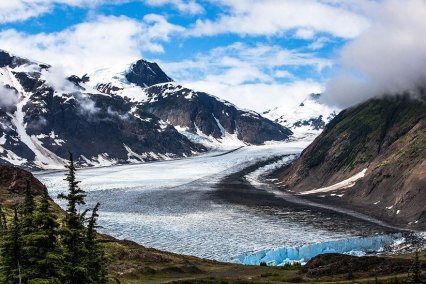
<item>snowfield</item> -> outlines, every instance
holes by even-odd
[[[140,164],[84,169],[77,171],[77,178],[82,181],[80,185],[87,193],[87,207],[93,206],[97,201],[101,202],[99,225],[100,231],[121,239],[129,239],[149,247],[223,261],[231,261],[237,256],[249,252],[266,250],[278,247],[296,247],[368,234],[382,233],[378,227],[365,222],[343,217],[336,218],[328,213],[302,208],[234,205],[215,196],[215,187],[218,181],[225,176],[239,171],[262,160],[290,155],[277,161],[275,165],[266,166],[247,176],[248,180],[258,181],[258,177],[277,166],[290,162],[289,157],[294,158],[305,148],[307,143],[295,142],[261,146],[249,146],[228,152],[218,151],[191,158]],[[57,195],[65,190],[64,172],[44,172],[35,174],[47,187],[51,196],[60,206],[65,207],[63,200],[58,200]]]

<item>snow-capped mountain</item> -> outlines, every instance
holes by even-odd
[[[292,134],[290,130],[261,116],[261,115],[253,111],[243,110],[228,102],[202,92],[196,92],[189,89],[173,83],[166,83],[152,86],[146,89],[147,100],[142,104],[141,109],[154,115],[170,123],[185,133],[192,133],[212,142],[218,142],[232,144],[262,144],[268,141],[278,141],[285,140]]]
[[[74,153],[81,166],[95,166],[163,159],[188,156],[206,150],[202,146],[192,143],[172,126],[153,115],[145,112],[129,100],[123,97],[102,93],[85,84],[87,77],[79,78],[75,76],[65,78],[51,66],[34,62],[0,51],[0,162],[27,167],[50,168],[62,168],[69,151]]]
[[[292,139],[304,139],[311,140],[321,133],[327,123],[331,121],[337,114],[339,110],[328,106],[320,102],[320,94],[310,94],[307,98],[300,103],[296,108],[282,107],[277,107],[263,113],[264,116],[292,130],[294,134]]]
[[[164,159],[189,156],[207,150],[200,142],[210,145],[222,145],[230,142],[234,145],[259,144],[272,140],[286,140],[292,132],[286,128],[269,120],[254,112],[242,110],[227,102],[207,94],[194,92],[175,83],[161,69],[158,65],[141,59],[119,71],[112,69],[99,70],[90,75],[66,77],[61,70],[46,64],[39,63],[0,51],[0,163],[19,165],[23,167],[52,168],[61,168],[64,164],[69,152],[73,152],[81,166],[96,166]]]
[[[128,98],[144,111],[152,114],[169,123],[194,142],[203,144],[210,147],[221,147],[251,144],[262,144],[268,141],[282,141],[287,139],[292,133],[289,129],[267,119],[255,112],[241,109],[228,102],[206,93],[193,91],[174,82],[155,63],[139,60],[123,71],[119,72],[109,69],[100,70],[89,76],[89,84],[100,92],[107,94]],[[148,71],[150,75],[158,73],[157,79],[143,80],[129,79],[130,74],[138,74],[142,71],[143,77]]]

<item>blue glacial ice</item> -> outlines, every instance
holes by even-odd
[[[291,247],[273,248],[245,254],[238,256],[233,259],[234,262],[247,265],[258,265],[263,262],[270,266],[278,266],[290,263],[298,262],[303,264],[312,258],[318,255],[328,253],[339,253],[359,256],[382,251],[386,248],[402,241],[403,239],[402,234],[391,234],[389,235],[381,235],[365,237],[350,238],[323,242],[305,245],[298,247]]]

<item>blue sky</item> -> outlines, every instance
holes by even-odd
[[[120,68],[140,58],[157,61],[165,71],[177,81],[195,89],[208,92],[243,106],[261,111],[277,105],[298,104],[308,93],[323,91],[331,78],[338,76],[342,69],[342,55],[348,47],[364,37],[374,25],[375,14],[383,7],[397,5],[398,1],[361,0],[355,1],[343,0],[123,0],[15,0],[0,2],[0,47],[17,54],[62,67],[64,72],[82,75],[103,67]],[[423,0],[408,0],[414,7],[418,9]]]

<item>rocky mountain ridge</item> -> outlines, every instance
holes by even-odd
[[[237,146],[252,144],[256,145],[271,141],[286,141],[292,133],[288,128],[272,121],[253,111],[240,109],[233,104],[206,93],[193,91],[175,82],[162,71],[157,69],[157,64],[141,60],[129,67],[127,71],[120,71],[109,69],[102,69],[89,76],[90,80],[88,84],[102,93],[124,97],[129,99],[145,111],[154,115],[169,123],[195,143],[201,143],[208,147],[225,146]],[[128,81],[128,74],[134,74],[140,72],[133,69],[155,70],[154,74],[160,74],[159,80],[155,81],[156,85],[151,85],[146,82]]]
[[[233,141],[232,145],[261,144],[271,140],[280,141],[286,140],[292,133],[288,129],[261,116],[254,112],[241,110],[229,103],[204,93],[197,93],[172,82],[156,63],[140,60],[129,66],[125,71],[112,73],[107,70],[101,70],[93,75],[75,76],[66,76],[54,67],[16,56],[4,51],[0,51],[0,163],[15,165],[28,168],[62,168],[69,151],[74,153],[79,166],[101,166],[185,157],[206,151],[202,143],[209,145],[221,145],[228,141]],[[194,94],[191,98],[183,93]]]
[[[204,147],[194,144],[168,124],[160,119],[135,107],[128,99],[102,93],[85,84],[87,79],[74,76],[65,79],[61,74],[56,74],[49,65],[41,64],[17,57],[1,50],[0,55],[0,75],[2,104],[0,111],[0,163],[17,165],[22,167],[53,168],[62,168],[69,151],[74,152],[80,166],[98,166],[122,163],[137,162],[188,156],[204,151]]]

